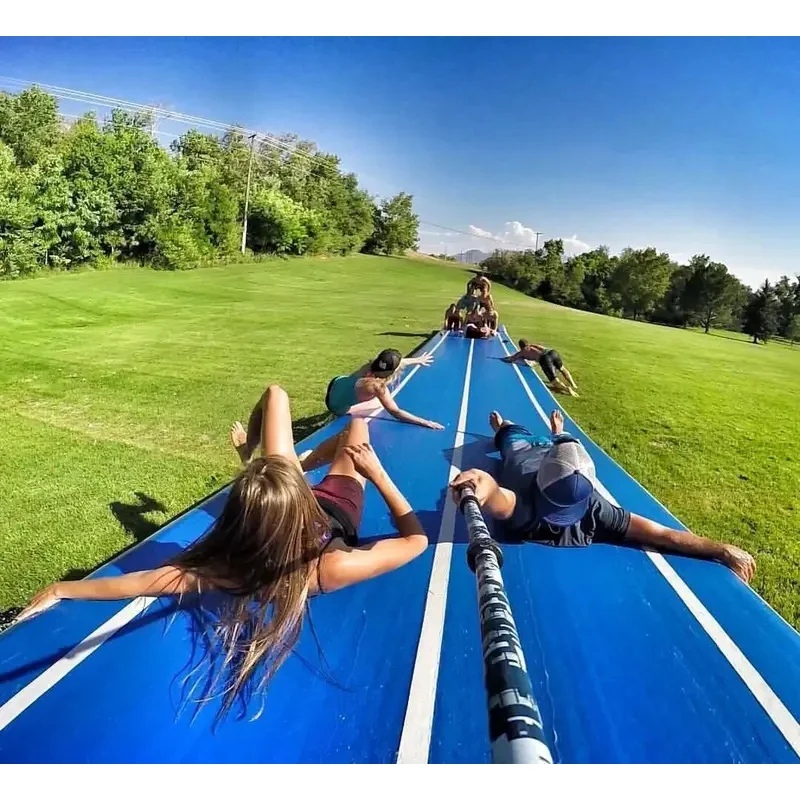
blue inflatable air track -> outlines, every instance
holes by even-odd
[[[474,577],[465,563],[466,533],[444,487],[457,468],[496,468],[487,419],[492,408],[542,434],[547,431],[546,417],[557,404],[531,368],[505,365],[498,359],[514,349],[504,329],[496,339],[478,342],[439,333],[425,347],[436,352],[433,366],[415,371],[401,386],[401,406],[447,424],[442,432],[399,424],[381,414],[371,422],[372,444],[421,519],[432,543],[424,555],[393,574],[311,601],[310,617],[296,649],[265,693],[215,727],[216,702],[200,706],[185,699],[203,661],[203,640],[196,612],[167,599],[105,602],[66,601],[0,635],[0,762],[486,762],[490,759]],[[553,757],[557,762],[799,762],[800,754],[800,636],[757,595],[721,565],[603,544],[583,549],[558,549],[532,544],[506,544],[503,573]],[[94,574],[109,575],[158,566],[207,530],[225,503],[226,490],[221,490]],[[676,527],[681,524],[565,415],[567,429],[582,439],[595,460],[602,491],[629,509]],[[375,492],[368,487],[362,532],[366,539],[391,533],[389,515]],[[338,419],[297,447],[304,450],[345,425]]]

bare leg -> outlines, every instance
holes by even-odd
[[[330,437],[319,444],[316,448],[304,455],[301,459],[301,465],[304,472],[308,472],[330,463],[333,461],[340,446],[340,440],[346,437],[348,429],[346,427],[343,431]]]
[[[369,430],[366,421],[360,418],[353,418],[348,426],[338,437],[336,452],[328,474],[348,476],[357,480],[364,487],[367,479],[357,472],[351,458],[344,450],[344,446],[369,443]]]
[[[302,469],[294,448],[290,403],[287,393],[279,385],[270,385],[262,397],[262,410],[261,446],[264,456],[280,455],[290,460]]]
[[[560,371],[567,381],[570,387],[577,390],[577,385],[568,369],[566,367],[562,367]]]

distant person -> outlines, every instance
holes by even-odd
[[[470,313],[481,307],[481,298],[478,288],[473,288],[460,298],[457,302],[457,307],[460,311],[463,310],[467,313]]]
[[[445,311],[444,322],[444,329],[448,331],[460,331],[462,326],[462,320],[460,312],[456,303],[452,303]]]
[[[549,381],[551,389],[568,394],[574,397],[578,397],[576,384],[571,374],[564,365],[561,356],[556,350],[547,348],[539,344],[530,344],[526,339],[519,339],[519,351],[502,359],[505,363],[511,363],[521,360],[537,362]],[[555,372],[560,372],[566,382],[562,381]]]
[[[467,294],[471,294],[474,290],[483,296],[488,296],[491,291],[491,282],[485,275],[474,275],[467,284],[466,290]]]
[[[24,619],[63,599],[112,600],[142,596],[179,595],[210,591],[223,593],[223,611],[205,638],[219,644],[225,659],[221,672],[207,690],[206,698],[221,696],[223,715],[252,678],[260,677],[259,688],[267,682],[291,653],[302,628],[309,597],[341,589],[399,568],[423,553],[428,544],[426,535],[407,500],[390,479],[370,445],[366,420],[353,418],[345,432],[322,443],[306,460],[317,466],[331,464],[327,475],[314,487],[308,484],[294,449],[289,398],[279,386],[270,386],[263,395],[262,457],[250,462],[235,480],[221,514],[209,531],[175,558],[159,568],[120,576],[55,583],[37,594],[19,619]],[[358,545],[366,480],[373,484],[386,504],[399,536]]]
[[[496,335],[499,324],[499,315],[493,302],[490,297],[482,301],[482,305],[484,312],[486,322],[492,331],[492,335]]]
[[[494,441],[501,454],[502,464],[499,481],[483,470],[471,469],[460,473],[450,484],[456,494],[461,487],[472,485],[479,503],[494,518],[506,521],[508,535],[516,539],[557,546],[587,546],[593,543],[636,544],[662,551],[682,554],[722,562],[745,582],[749,582],[755,571],[755,562],[751,555],[737,547],[698,536],[691,532],[674,530],[616,506],[604,498],[595,488],[595,466],[581,443],[563,431],[563,417],[559,411],[553,411],[550,420],[552,436],[534,436],[524,427],[503,419],[497,411],[492,411],[488,422],[495,434]]]
[[[477,308],[473,311],[468,313],[465,320],[464,331],[464,337],[472,339],[479,339],[488,338],[492,335],[492,331],[483,313],[481,308]]]

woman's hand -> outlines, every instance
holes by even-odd
[[[433,362],[433,356],[429,353],[425,353],[419,357],[415,359],[417,364],[421,366],[430,366]]]
[[[353,462],[355,468],[358,473],[373,483],[378,483],[384,474],[384,469],[377,455],[368,442],[355,445],[348,445],[344,447],[344,450],[349,456]]]
[[[437,430],[442,430],[445,428],[442,424],[432,421],[425,421],[424,426],[430,429]]]
[[[63,596],[63,583],[53,583],[40,591],[32,598],[28,605],[18,616],[16,620],[18,622],[32,617],[44,611],[57,603]]]

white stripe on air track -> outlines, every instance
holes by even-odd
[[[396,763],[424,764],[428,762],[445,617],[456,513],[456,507],[450,492],[446,490],[446,499],[438,538],[435,548],[424,613]],[[466,425],[474,341],[471,339],[465,374],[461,404],[449,473],[448,484],[461,470],[462,452]]]
[[[645,553],[660,573],[676,593],[744,683],[798,756],[800,756],[800,724],[732,639],[689,587],[670,565],[662,554],[643,548]],[[528,397],[544,422],[549,426],[549,420],[516,363],[512,363],[513,367]],[[610,502],[619,505],[610,493],[598,479],[597,488]],[[500,341],[506,355],[510,354],[501,336]],[[536,379],[545,386],[536,372],[531,368]],[[553,398],[559,408],[560,404]]]
[[[0,708],[0,732],[30,706],[83,661],[91,655],[109,639],[150,606],[156,597],[137,597],[93,631],[69,652],[5,702]],[[421,367],[417,364],[390,395],[395,396],[402,390]],[[435,346],[428,353],[433,354],[446,338],[448,333],[444,331]],[[382,406],[370,414],[366,421],[368,423],[382,411]],[[145,539],[138,547],[146,543]]]

